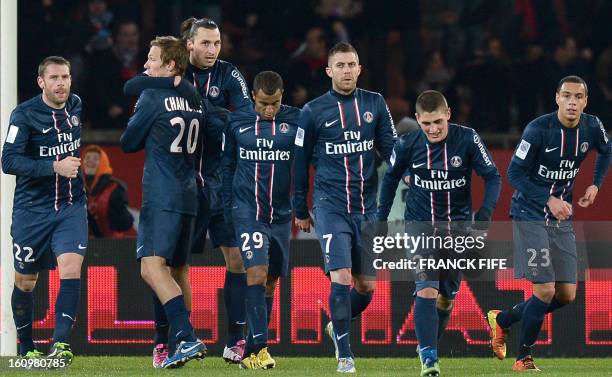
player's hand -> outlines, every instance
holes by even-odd
[[[53,168],[54,172],[64,177],[69,178],[76,178],[77,176],[78,170],[81,164],[81,161],[78,157],[69,156],[61,160],[53,162]]]
[[[311,226],[315,224],[310,216],[309,217],[305,219],[301,219],[295,218],[295,223],[298,228],[303,231],[307,233],[310,233]]]
[[[186,99],[189,107],[195,110],[199,110],[201,107],[202,98],[195,87],[190,83],[186,80],[182,79],[179,80],[178,85],[175,77],[175,81],[174,81],[176,89],[180,96]]]
[[[598,188],[596,185],[592,185],[586,188],[585,195],[581,197],[578,201],[578,203],[581,207],[586,208],[590,206],[590,205],[594,203],[596,196],[598,192]]]
[[[559,220],[567,220],[572,214],[572,208],[571,204],[561,199],[551,196],[548,201],[547,205],[554,217]]]

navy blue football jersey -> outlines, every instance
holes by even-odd
[[[575,179],[582,163],[591,149],[597,150],[598,155],[593,183],[600,187],[608,170],[612,156],[612,144],[600,120],[595,116],[583,113],[577,126],[573,128],[564,127],[559,120],[556,111],[537,118],[528,124],[511,160],[508,170],[508,177],[511,184],[516,189],[512,197],[511,216],[518,219],[533,221],[556,221],[547,206],[548,197],[554,196],[571,203]]]
[[[486,187],[482,207],[486,208],[488,213],[492,213],[500,193],[501,177],[489,152],[475,130],[455,124],[448,123],[448,137],[443,141],[431,144],[422,130],[402,135],[396,144],[391,159],[391,165],[384,176],[380,196],[380,201],[377,217],[379,221],[386,221],[393,202],[398,183],[408,170],[411,176],[410,189],[406,199],[405,219],[411,221],[443,222],[460,221],[470,221],[472,212],[471,191],[472,170],[485,179]]]
[[[272,120],[263,120],[257,112],[251,107],[232,113],[225,137],[223,158],[224,174],[223,186],[226,212],[232,210],[236,217],[252,219],[260,222],[283,223],[291,221],[291,175],[294,153],[294,143],[300,111],[294,107],[282,105],[279,111]]]
[[[2,153],[2,168],[5,173],[17,175],[13,207],[18,208],[26,208],[31,211],[44,212],[53,209],[57,212],[63,204],[84,203],[85,199],[81,172],[74,178],[66,178],[54,173],[53,162],[61,160],[69,156],[80,157],[82,100],[76,95],[71,93],[63,109],[55,109],[48,106],[43,102],[41,94],[17,106],[11,115],[9,129]]]
[[[213,66],[207,69],[200,69],[190,63],[184,76],[193,82],[199,93],[213,105],[222,108],[236,110],[252,106],[248,86],[244,78],[237,68],[231,63],[218,59]],[[222,137],[223,129],[215,126],[224,123],[214,123],[206,126],[203,155],[198,156],[198,183],[219,188],[221,181],[220,171],[222,147]]]
[[[295,141],[296,147],[294,207],[298,218],[307,218],[308,212],[306,200],[309,186],[309,167],[311,163],[316,168],[313,205],[360,214],[374,213],[376,209],[377,177],[376,166],[376,149],[387,162],[391,155],[396,137],[396,133],[391,115],[384,99],[380,94],[357,88],[351,95],[342,95],[332,90],[308,103],[303,108]]]
[[[135,152],[145,148],[145,160],[143,178],[143,206],[151,206],[159,209],[188,214],[195,214],[197,189],[195,174],[195,153],[202,138],[200,130],[204,117],[202,110],[191,110],[184,98],[179,96],[174,89],[154,90],[149,89],[142,92],[128,126],[121,137],[121,147],[126,152]]]

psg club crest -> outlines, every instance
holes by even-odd
[[[450,162],[452,166],[456,168],[460,167],[462,163],[462,158],[456,155],[452,157],[451,156]]]
[[[363,114],[363,118],[367,123],[371,123],[373,121],[374,117],[372,113],[368,111]]]
[[[216,86],[211,86],[209,89],[208,93],[211,98],[217,98],[220,92],[218,87]]]
[[[289,125],[286,123],[282,123],[279,125],[279,129],[281,133],[287,133],[289,130]]]
[[[79,120],[78,116],[74,115],[70,118],[70,120],[73,126],[78,127],[79,125]]]
[[[246,258],[250,260],[251,259],[253,258],[253,252],[250,250],[249,249],[246,253]]]
[[[584,142],[582,143],[581,144],[580,149],[582,153],[586,153],[587,152],[589,147],[589,143],[588,142]]]

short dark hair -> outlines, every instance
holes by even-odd
[[[557,86],[556,93],[559,93],[563,84],[566,83],[574,83],[581,84],[584,86],[585,92],[585,96],[588,96],[588,88],[586,83],[585,80],[580,77],[576,75],[570,75],[565,77],[560,80]]]
[[[188,38],[189,39],[194,37],[197,32],[198,28],[203,28],[211,30],[219,29],[218,25],[212,20],[208,18],[202,18],[198,19],[194,17],[190,17],[182,22],[180,26],[180,31],[181,39],[186,42]]]
[[[333,47],[332,46],[328,52],[328,62],[335,54],[340,53],[346,53],[351,52],[355,54],[357,58],[357,61],[359,61],[359,57],[357,51],[350,43],[344,42],[337,42]]]
[[[417,98],[415,106],[417,114],[421,114],[425,112],[434,112],[439,109],[446,110],[448,107],[447,102],[443,94],[437,91],[433,90],[428,90],[421,93]]]
[[[63,57],[59,56],[48,56],[42,60],[38,67],[38,75],[39,77],[43,77],[46,69],[48,65],[54,64],[59,65],[66,65],[68,68],[70,72],[71,68],[71,65],[69,61]]]
[[[277,90],[283,90],[283,81],[281,76],[277,72],[271,71],[262,71],[255,76],[253,84],[253,91],[255,94],[262,90],[264,94],[271,95],[275,94]]]
[[[182,76],[186,70],[189,60],[189,54],[186,47],[182,41],[172,36],[159,36],[150,42],[150,46],[155,46],[160,48],[160,58],[163,64],[167,64],[171,61],[175,61],[175,75]]]

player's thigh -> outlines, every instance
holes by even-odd
[[[225,222],[224,214],[221,211],[216,213],[212,214],[208,227],[208,232],[213,248],[217,248],[221,246],[230,248],[234,247],[238,247],[239,240],[236,234],[235,227]]]
[[[315,228],[323,254],[325,271],[327,274],[331,271],[346,268],[352,268],[352,262],[351,255],[353,244],[353,232],[350,220],[347,215],[322,208],[314,208],[315,223]]]
[[[373,250],[373,241],[376,234],[376,220],[374,215],[352,215],[353,224],[353,243],[351,251],[351,255],[353,264],[352,271],[353,275],[363,276],[363,278],[368,277],[373,281],[377,271],[374,267],[374,262],[375,256]]]
[[[269,252],[269,264],[268,275],[274,277],[287,277],[289,266],[289,252],[291,228],[291,222],[280,224],[271,224],[271,234]]]
[[[180,265],[181,259],[186,260],[186,257],[181,254],[188,254],[183,249],[190,246],[190,235],[193,230],[193,216],[186,215],[179,213],[167,211],[147,206],[143,206],[141,210],[141,214],[139,226],[139,232],[137,242],[137,259],[139,260],[144,257],[157,256],[165,259],[167,265]],[[187,239],[179,242],[182,238]]]
[[[87,209],[84,204],[74,204],[74,205],[63,207],[57,214],[55,222],[55,228],[52,237],[51,244],[53,252],[58,258],[65,253],[74,253],[84,257],[86,253],[88,238]],[[70,258],[71,260],[76,258]]]
[[[552,263],[549,236],[544,222],[513,220],[513,239],[514,273],[516,278],[525,278],[534,283],[546,283],[555,281],[555,274],[554,267]]]
[[[549,229],[551,261],[553,265],[555,274],[555,282],[564,283],[575,284],[577,279],[577,252],[575,235],[571,225],[565,227]]]
[[[26,275],[35,274],[42,270],[54,269],[56,264],[51,248],[51,241],[54,229],[54,213],[41,213],[33,212],[28,210],[15,208],[13,212],[11,229],[11,233],[13,244],[13,251],[14,267],[16,272]]]
[[[268,266],[269,262],[270,228],[268,224],[264,224],[251,219],[235,219],[235,230],[238,238],[239,246],[245,269],[247,270],[252,267],[259,266]]]
[[[206,198],[200,189],[198,197],[198,207],[196,215],[194,221],[194,227],[192,243],[191,253],[200,254],[204,252],[207,230],[209,226],[211,218],[210,213],[207,209]]]

